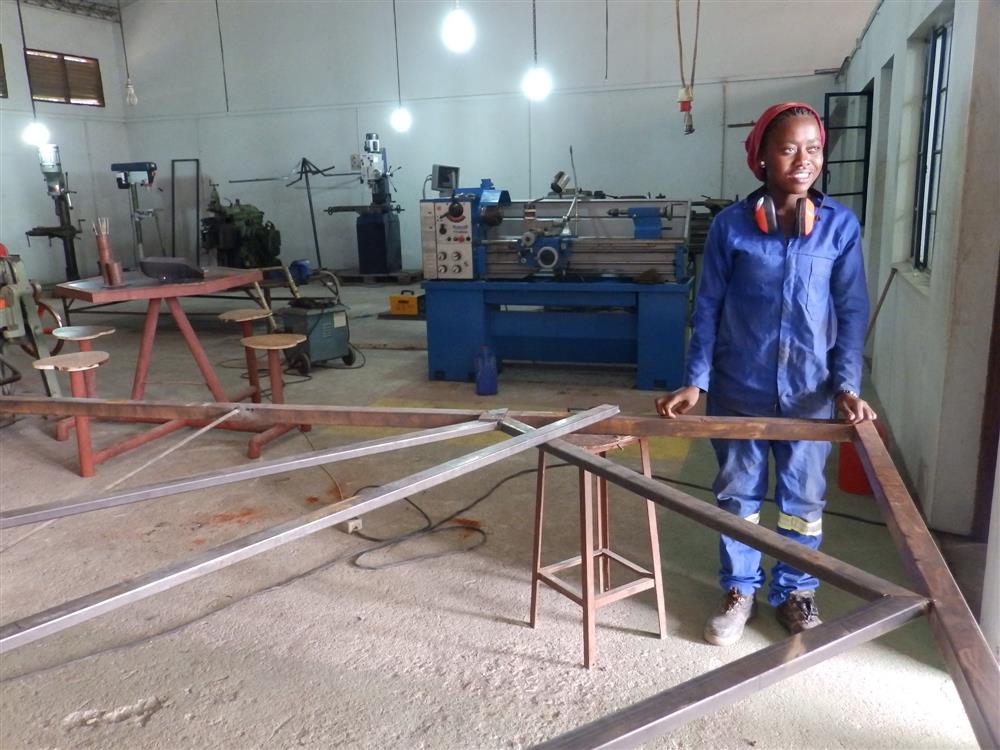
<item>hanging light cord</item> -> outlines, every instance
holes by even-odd
[[[609,0],[605,0],[605,72],[604,79],[607,80],[609,71]]]
[[[698,39],[699,33],[701,0],[697,0],[694,48],[692,61],[690,87],[685,78],[683,56],[683,45],[681,31],[680,4],[680,0],[675,0],[675,5],[677,24],[677,36],[679,56],[679,65],[682,88],[693,90],[694,86]]]
[[[124,62],[126,71],[126,77],[128,81],[130,78],[130,73],[124,31],[121,4],[121,0],[118,0],[117,4],[118,8],[119,18],[118,17],[123,49]]]
[[[532,0],[532,21],[533,43],[533,52],[534,64],[537,68],[538,60],[537,28],[536,7],[536,0]]]
[[[393,0],[392,4],[393,14],[393,22],[395,53],[395,60],[397,80],[397,96],[398,106],[402,107],[401,98],[400,67],[399,63],[398,40],[397,13],[396,0]]]
[[[217,17],[217,22],[220,46],[220,53],[222,68],[226,113],[230,111],[227,76],[226,72],[224,50],[222,29],[221,28],[221,15],[218,0],[215,0],[215,6]]]
[[[20,30],[22,42],[22,50],[24,58],[26,70],[29,68],[28,64],[27,47],[21,5],[21,0],[17,0],[17,7]],[[37,115],[35,102],[33,94],[30,98],[32,110],[33,120],[37,120]]]

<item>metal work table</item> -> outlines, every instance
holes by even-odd
[[[161,303],[165,301],[214,400],[218,402],[241,401],[250,396],[252,388],[230,397],[225,391],[179,300],[184,297],[208,294],[250,285],[261,280],[263,274],[257,269],[246,270],[240,269],[217,268],[206,270],[204,279],[181,283],[163,283],[139,273],[125,273],[122,287],[106,287],[100,276],[58,284],[55,289],[56,295],[65,299],[104,304],[140,300],[147,300],[148,304],[130,397],[133,402],[143,398],[156,335]],[[153,428],[95,452],[93,456],[94,464],[102,462],[195,423],[190,420],[180,419],[159,419]]]
[[[107,288],[100,277],[94,277],[56,285],[55,292],[59,297],[101,304],[148,299],[148,303],[131,395],[131,400],[140,400],[143,396],[156,333],[161,301],[165,301],[215,400],[222,402],[229,400],[201,344],[179,302],[178,298],[213,293],[244,286],[262,281],[262,272],[256,269],[215,268],[206,270],[204,279],[181,283],[161,283],[140,273],[125,273],[123,287]]]
[[[691,282],[646,284],[604,279],[584,282],[544,281],[425,281],[429,379],[463,381],[473,379],[474,357],[483,345],[492,347],[498,359],[551,362],[636,364],[635,388],[664,390],[679,387],[682,381],[687,310]]]

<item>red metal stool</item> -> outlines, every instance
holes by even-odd
[[[545,491],[545,451],[542,445],[539,450],[534,533],[530,625],[534,629],[536,621],[539,583],[544,583],[581,606],[583,613],[584,639],[584,666],[589,669],[595,661],[596,645],[596,610],[602,607],[652,588],[655,592],[658,620],[658,632],[661,639],[667,634],[655,504],[649,500],[645,500],[652,567],[647,570],[610,549],[609,511],[607,481],[581,469],[579,473],[580,523],[580,555],[549,565],[541,565]],[[648,441],[643,437],[573,434],[564,440],[590,453],[605,457],[608,451],[638,442],[640,450],[643,475],[651,477],[651,465]],[[615,587],[611,585],[611,561],[616,562],[639,576],[636,580]],[[581,566],[581,592],[577,593],[554,574]],[[596,546],[593,499],[596,495]],[[597,561],[597,589],[595,593],[594,568]]]
[[[284,403],[282,372],[279,351],[293,347],[305,341],[306,337],[300,334],[278,333],[244,337],[241,342],[248,352],[253,352],[254,367],[256,367],[256,351],[263,350],[267,351],[268,368],[271,390],[271,402],[277,404]],[[311,429],[310,425],[281,424],[273,426],[249,439],[247,454],[249,458],[259,458],[263,447],[276,438],[297,427],[305,433]]]
[[[263,308],[229,310],[218,315],[220,321],[240,323],[243,338],[253,337],[253,321],[271,318],[271,312]],[[242,392],[233,400],[238,402],[250,397],[254,403],[261,403],[261,391],[258,370],[257,356],[254,350],[245,346],[245,353],[249,386],[246,392]]]
[[[55,338],[66,341],[76,341],[81,352],[92,351],[92,341],[97,338],[115,333],[116,329],[109,326],[86,325],[82,326],[65,326],[54,329],[51,333]],[[71,416],[58,421],[56,425],[56,440],[68,440],[69,432],[75,427],[75,419]],[[87,391],[86,396],[90,398],[96,398],[96,376],[94,370],[88,370],[83,373]]]
[[[86,351],[77,353],[63,354],[37,360],[32,363],[35,369],[44,370],[49,369],[69,373],[72,397],[85,399],[88,395],[88,383],[84,374],[97,368],[109,358],[108,353],[101,351]],[[85,416],[74,416],[81,476],[93,477],[95,463],[92,450],[89,424],[90,418]]]

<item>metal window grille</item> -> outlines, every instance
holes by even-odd
[[[0,98],[6,98],[9,96],[5,72],[4,62],[3,58],[2,45],[0,45]]]
[[[923,270],[930,268],[933,251],[939,193],[944,123],[946,109],[950,59],[950,24],[933,29],[927,43],[926,62],[916,177],[911,253],[914,268]]]
[[[33,100],[101,107],[105,106],[105,101],[99,63],[97,59],[74,55],[26,48],[25,53],[30,91]]]
[[[836,197],[852,208],[863,226],[866,222],[867,206],[867,195],[871,147],[872,95],[870,91],[824,94],[824,125],[827,132],[827,138],[824,148],[824,167],[822,175],[822,192],[832,197]]]

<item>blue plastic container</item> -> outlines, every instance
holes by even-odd
[[[482,396],[495,395],[498,391],[496,358],[490,347],[484,345],[475,358],[475,374],[476,394]]]
[[[299,259],[291,262],[288,266],[289,272],[296,284],[305,284],[308,282],[313,269],[309,260],[305,259]]]

